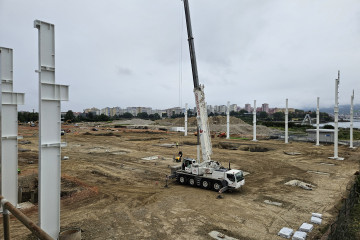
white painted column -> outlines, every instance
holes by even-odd
[[[55,84],[55,45],[54,24],[46,23],[35,19],[34,27],[38,29],[39,53],[39,68],[37,71],[39,75],[39,217],[40,227],[56,240],[58,238],[60,229],[60,202],[61,180],[61,146],[65,146],[61,142],[61,100],[68,100],[68,86]]]
[[[184,136],[187,136],[188,132],[186,131],[188,131],[187,126],[188,128],[188,105],[186,102],[185,107],[185,129]]]
[[[338,77],[339,78],[335,79],[335,97],[334,116],[334,157],[330,157],[331,159],[340,160],[344,160],[344,158],[340,158],[338,155],[338,121],[339,109],[338,104],[339,106],[338,97],[338,91],[340,79],[340,71],[338,71]]]
[[[288,99],[286,99],[286,103],[285,116],[285,144],[289,143],[288,142]]]
[[[317,104],[316,117],[317,115],[316,122],[316,146],[317,146],[321,145],[319,143],[319,130],[320,114],[319,105],[320,99],[321,98],[317,97]]]
[[[0,133],[1,139],[0,143],[1,169],[1,195],[9,201],[12,205],[17,206],[18,202],[18,139],[22,138],[18,136],[18,112],[17,105],[24,104],[24,93],[13,93],[13,49],[0,47],[0,97],[1,101],[0,108]]]
[[[227,129],[226,133],[227,133],[226,139],[230,139],[230,103],[228,100],[227,105]]]
[[[354,148],[353,145],[353,109],[354,95],[354,91],[353,89],[353,93],[351,97],[351,101],[350,116],[350,148]]]
[[[257,141],[256,136],[256,121],[257,123],[256,116],[256,100],[254,100],[254,104],[253,115],[253,140],[251,141]]]

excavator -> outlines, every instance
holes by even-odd
[[[223,192],[232,189],[238,189],[246,183],[243,175],[243,171],[229,168],[224,168],[219,162],[211,160],[212,148],[211,141],[205,97],[204,89],[204,85],[200,85],[199,82],[193,34],[192,35],[192,30],[189,5],[188,0],[183,0],[185,13],[189,48],[193,79],[195,100],[197,113],[197,129],[198,143],[200,140],[201,150],[201,157],[202,161],[189,158],[182,158],[182,152],[180,157],[181,165],[171,167],[171,174],[170,178],[175,178],[181,184],[187,184],[191,186],[204,188],[205,189],[212,189],[216,191]]]

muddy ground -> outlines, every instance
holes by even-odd
[[[208,233],[214,230],[238,239],[283,239],[276,235],[282,227],[289,227],[296,230],[304,222],[309,222],[312,212],[322,213],[324,217],[322,225],[316,226],[308,239],[318,239],[336,216],[338,207],[342,199],[346,198],[347,188],[354,177],[354,173],[359,170],[359,149],[351,150],[346,146],[340,146],[338,155],[345,158],[344,162],[328,159],[333,153],[333,145],[315,146],[311,143],[291,143],[286,145],[280,140],[264,140],[257,142],[237,139],[229,140],[213,138],[213,158],[226,166],[231,162],[231,167],[243,170],[249,173],[246,177],[246,183],[242,190],[224,193],[222,199],[216,198],[219,194],[213,191],[180,185],[170,180],[168,188],[164,187],[165,177],[170,172],[169,165],[175,165],[173,158],[179,150],[183,151],[185,157],[196,157],[196,137],[192,134],[184,138],[180,133],[120,128],[98,127],[99,131],[92,131],[92,126],[82,125],[67,125],[63,127],[71,131],[61,138],[69,145],[62,149],[62,157],[67,156],[69,160],[62,160],[62,185],[61,228],[66,229],[74,227],[82,228],[82,239],[210,239]],[[23,142],[19,142],[19,166],[21,170],[18,182],[29,183],[21,180],[37,174],[38,137],[36,128],[21,126],[18,133],[24,136]],[[13,218],[10,223],[12,239],[29,239],[29,231]],[[295,179],[314,185],[313,190],[308,190],[295,186],[290,186],[283,184]],[[37,204],[24,212],[37,223]],[[229,142],[238,147],[236,151],[217,147],[219,142]],[[179,141],[181,147],[163,147],[162,144],[172,144]],[[265,200],[282,203],[282,207],[264,203]],[[255,147],[262,149],[267,148],[268,152],[254,152]],[[158,156],[157,160],[144,160],[140,158]],[[297,152],[301,155],[288,155],[283,152],[292,153]]]

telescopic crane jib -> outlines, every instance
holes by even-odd
[[[211,160],[212,148],[209,128],[208,123],[208,119],[206,105],[204,90],[204,86],[199,84],[199,80],[197,66],[195,50],[193,34],[192,33],[192,28],[191,24],[190,11],[189,7],[188,0],[183,0],[184,4],[185,13],[187,29],[189,49],[191,62],[194,87],[195,98],[197,113],[197,124],[199,135],[198,133],[198,138],[200,138],[202,157],[202,161],[207,161]]]
[[[191,26],[190,14],[188,0],[183,0],[184,4],[187,28],[190,54],[193,76],[194,90],[197,112],[198,141],[200,134],[200,139],[202,155],[202,163],[197,163],[195,159],[187,158],[178,158],[182,160],[181,165],[171,167],[171,174],[170,178],[176,178],[179,183],[184,184],[201,187],[205,189],[213,189],[217,191],[223,192],[229,189],[237,189],[245,184],[245,179],[241,170],[226,168],[222,167],[218,162],[212,161],[210,157],[212,153],[211,141],[210,136],[204,90],[204,86],[199,84],[197,67],[194,44]]]

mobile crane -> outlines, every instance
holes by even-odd
[[[195,159],[187,158],[182,158],[182,162],[180,166],[175,166],[171,168],[171,177],[176,179],[179,183],[194,186],[201,187],[205,189],[212,189],[223,192],[229,189],[238,189],[246,183],[242,171],[234,169],[227,168],[222,167],[219,162],[211,160],[212,148],[208,120],[204,90],[204,85],[200,85],[198,75],[196,58],[192,30],[188,0],[183,0],[186,20],[189,47],[192,70],[194,88],[194,92],[197,112],[197,118],[198,138],[201,144],[202,162],[198,163]]]

